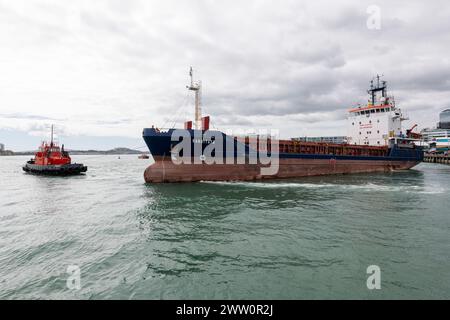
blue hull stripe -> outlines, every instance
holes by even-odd
[[[389,150],[389,156],[357,156],[343,155],[321,154],[309,154],[287,153],[280,153],[280,159],[326,159],[330,160],[335,159],[336,161],[341,160],[373,161],[404,161],[419,162],[423,161],[423,153],[422,149],[418,147],[409,149],[410,148],[400,148],[395,146]],[[144,129],[143,134],[143,138],[153,156],[157,156],[170,155],[171,143],[171,135],[174,130],[169,130],[168,132],[160,133],[152,129]],[[256,156],[256,152],[245,146],[245,151],[246,155]],[[234,141],[234,139],[220,132],[227,141]],[[236,157],[235,151],[229,156]],[[191,130],[191,136],[193,136],[193,130]]]

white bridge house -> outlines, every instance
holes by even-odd
[[[402,121],[407,119],[403,117],[401,110],[395,106],[395,102],[393,98],[387,96],[387,90],[386,81],[380,82],[378,75],[376,86],[372,79],[371,86],[368,91],[370,98],[368,105],[355,108],[349,110],[348,119],[348,143],[354,145],[362,145],[381,146],[388,145],[390,138],[399,137],[403,136],[402,127]]]

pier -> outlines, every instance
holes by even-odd
[[[424,162],[431,163],[447,164],[450,165],[450,157],[449,155],[439,154],[425,154],[424,157]]]

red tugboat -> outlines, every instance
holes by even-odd
[[[53,127],[52,125],[51,138],[51,143],[43,142],[39,148],[38,152],[35,153],[35,158],[30,160],[23,166],[23,170],[29,173],[47,175],[74,175],[83,173],[87,171],[87,167],[82,164],[71,163],[71,159],[67,151],[64,150],[64,145],[60,148],[57,143],[54,142],[53,137]]]

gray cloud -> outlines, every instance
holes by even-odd
[[[222,129],[232,126],[271,126],[283,129],[287,135],[296,135],[299,127],[307,128],[313,134],[337,134],[345,132],[345,128],[338,129],[349,107],[367,100],[366,91],[369,80],[378,73],[384,74],[399,105],[410,112],[410,117],[425,127],[435,124],[439,109],[450,106],[450,61],[448,57],[450,38],[450,9],[445,1],[396,3],[380,0],[382,30],[369,30],[366,26],[368,1],[270,1],[185,2],[175,1],[56,1],[0,1],[0,67],[9,78],[0,79],[0,101],[3,117],[0,127],[27,129],[17,115],[32,115],[21,119],[32,123],[59,120],[69,134],[113,135],[134,136],[145,126],[164,123],[178,115],[193,118],[192,97],[186,100],[187,69],[192,64],[204,84],[203,101],[204,112],[211,114],[213,124]]]
[[[54,121],[59,120],[54,118],[43,116],[30,114],[14,113],[12,114],[0,114],[0,118],[11,119],[33,120],[39,120]]]

